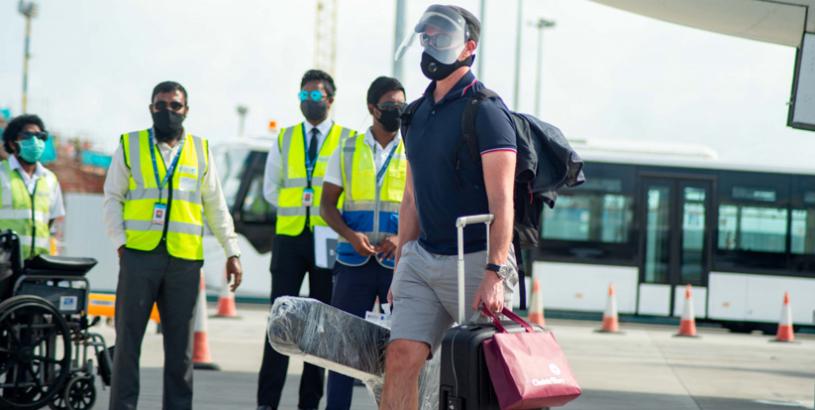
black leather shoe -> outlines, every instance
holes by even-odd
[[[259,405],[257,408],[257,410],[273,410],[272,406],[268,405]]]

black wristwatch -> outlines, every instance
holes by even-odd
[[[510,269],[508,265],[501,265],[490,263],[488,263],[485,268],[486,270],[490,271],[495,272],[498,277],[503,280],[507,279]]]

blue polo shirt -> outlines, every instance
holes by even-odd
[[[444,255],[457,254],[456,219],[461,216],[488,213],[489,209],[481,165],[472,158],[467,146],[463,141],[461,121],[465,106],[471,95],[484,87],[469,71],[443,99],[436,103],[433,98],[435,81],[425,91],[422,102],[413,114],[406,138],[406,153],[411,169],[414,191],[420,226],[419,244],[432,253]],[[501,100],[485,100],[480,106],[476,119],[478,148],[482,155],[495,150],[516,150],[515,130],[507,108]],[[486,232],[482,224],[465,227],[464,246],[466,253],[484,250],[486,245]],[[456,159],[460,160],[460,169],[456,170]]]

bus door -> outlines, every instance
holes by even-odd
[[[711,234],[714,223],[712,209],[712,179],[657,176],[643,176],[640,180],[640,194],[638,212],[640,232],[640,282],[638,287],[637,314],[665,316],[681,316],[684,303],[685,286],[690,283],[693,287],[694,307],[696,317],[706,317],[707,282],[711,257]]]

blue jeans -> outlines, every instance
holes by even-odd
[[[339,262],[335,263],[334,271],[332,305],[344,311],[363,318],[366,311],[372,309],[376,297],[378,296],[381,303],[386,303],[387,295],[393,275],[393,270],[384,267],[377,262],[375,258],[371,258],[365,265],[354,267],[343,265]],[[354,379],[334,372],[329,372],[327,391],[327,405],[326,410],[349,410],[351,406]]]

